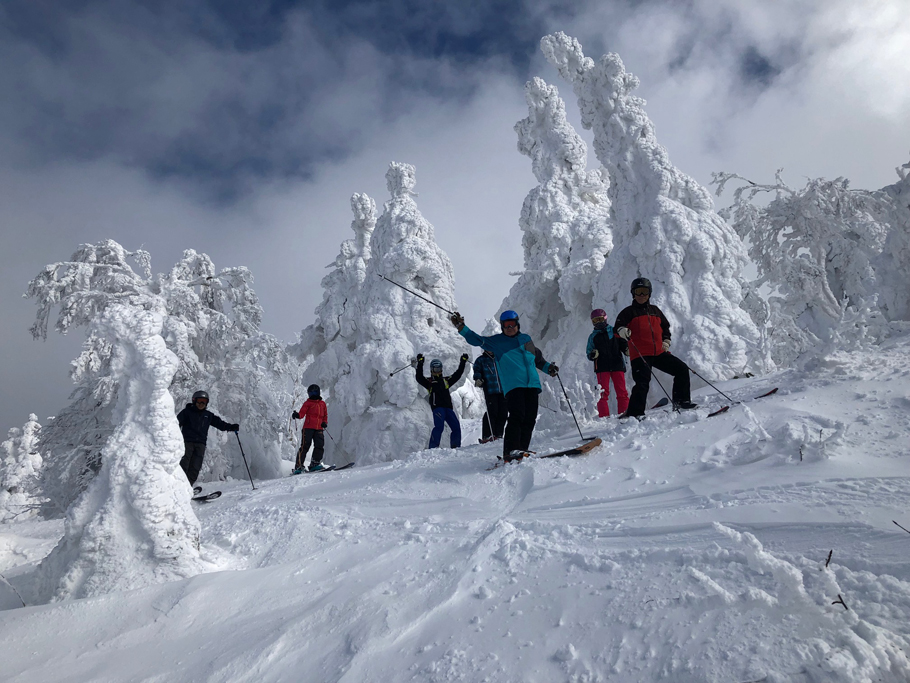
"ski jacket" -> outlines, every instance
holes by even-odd
[[[466,364],[466,360],[460,361],[458,369],[451,375],[447,377],[437,376],[432,376],[428,378],[424,376],[423,367],[424,360],[420,360],[417,364],[416,369],[416,379],[419,384],[427,389],[429,393],[428,397],[431,408],[444,408],[453,409],[452,399],[450,393],[450,387],[457,383],[462,377]]]
[[[631,330],[631,336],[629,343],[630,358],[635,359],[641,356],[657,356],[663,354],[662,341],[671,339],[670,325],[666,317],[658,307],[649,303],[643,304],[633,303],[619,313],[614,324],[615,328],[625,327]]]
[[[206,444],[209,425],[223,431],[229,431],[233,425],[225,422],[220,417],[206,409],[199,410],[193,403],[188,403],[185,408],[178,413],[177,417],[184,440],[189,442]]]
[[[482,388],[485,394],[502,394],[502,389],[496,364],[494,359],[482,353],[474,362],[473,366],[475,379],[483,379],[483,384]]]
[[[605,329],[594,329],[588,339],[586,351],[587,358],[594,361],[595,373],[608,372],[622,372],[626,370],[623,354],[628,345],[624,340],[617,336],[611,326],[607,325]],[[598,356],[594,358],[594,350],[598,350]]]
[[[327,424],[328,420],[327,413],[327,407],[324,401],[320,398],[316,399],[308,398],[303,404],[298,412],[300,419],[304,420],[303,429],[314,429],[320,431],[324,429],[323,424]]]
[[[487,337],[481,336],[464,326],[459,333],[470,344],[492,352],[495,359],[503,394],[507,394],[514,388],[532,388],[541,393],[541,386],[537,370],[547,372],[551,364],[544,360],[540,351],[535,346],[529,335],[519,332],[516,336],[510,337],[502,333]]]

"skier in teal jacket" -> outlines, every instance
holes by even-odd
[[[507,310],[500,315],[501,333],[487,337],[479,335],[467,327],[462,316],[456,312],[451,317],[451,321],[468,343],[493,353],[506,402],[508,416],[503,442],[503,457],[506,462],[520,457],[529,448],[538,412],[538,395],[541,391],[538,369],[554,377],[558,372],[558,366],[545,360],[528,335],[520,332],[519,316],[515,311]]]

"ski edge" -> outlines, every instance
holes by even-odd
[[[207,494],[199,496],[195,496],[190,500],[197,502],[206,502],[217,499],[222,495],[222,491],[217,491]]]

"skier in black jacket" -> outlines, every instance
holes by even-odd
[[[229,424],[213,413],[207,410],[209,399],[208,394],[204,391],[198,391],[193,394],[192,401],[177,416],[185,443],[185,453],[179,464],[185,473],[191,485],[194,485],[202,467],[206,448],[208,428],[212,426],[222,431],[228,431],[235,432],[239,431],[239,424]]]
[[[451,431],[450,438],[450,448],[458,448],[461,444],[461,432],[459,420],[454,410],[449,389],[461,379],[467,362],[469,358],[468,354],[462,354],[458,368],[455,373],[447,377],[443,377],[443,367],[441,361],[435,359],[430,362],[431,375],[428,380],[424,375],[423,369],[424,357],[421,353],[416,358],[416,379],[419,384],[427,389],[429,393],[429,401],[433,412],[434,424],[429,443],[428,448],[435,448],[439,447],[445,423],[449,425]]]
[[[598,382],[601,388],[601,396],[597,404],[598,417],[606,417],[610,415],[608,402],[610,381],[612,381],[616,394],[618,412],[621,414],[627,411],[629,400],[625,379],[626,368],[623,354],[628,354],[628,343],[618,336],[606,320],[606,312],[602,309],[595,309],[591,314],[591,321],[594,327],[587,343],[587,358],[594,362],[594,367]]]

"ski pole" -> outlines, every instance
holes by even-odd
[[[703,377],[693,369],[689,367],[690,371],[705,382],[732,403],[734,404],[739,403],[733,399],[723,392],[713,384],[709,381]]]
[[[414,366],[410,363],[409,364],[389,373],[390,377],[395,375],[402,371],[403,371]]]
[[[453,315],[455,311],[450,311],[431,300],[412,290],[388,278],[381,274],[378,274],[379,277],[393,284],[427,302],[433,305],[451,315]]]
[[[652,366],[645,360],[645,358],[637,348],[637,346],[628,338],[628,343],[635,349],[639,356],[642,360],[648,367],[651,372],[651,376],[655,379],[665,395],[666,395],[668,400],[673,404],[673,411],[677,410],[675,403],[670,396],[657,377],[654,375]],[[631,359],[630,362],[631,365]]]
[[[253,490],[256,490],[250,471],[239,437],[239,432],[234,432],[238,442],[240,449],[251,483]]]
[[[327,428],[323,431],[325,431],[333,442],[334,443],[336,443],[334,439],[330,433]]]
[[[573,418],[582,440],[583,442],[585,439],[579,425],[570,401],[564,386],[562,382],[561,378],[557,372],[556,376],[559,382]]]

